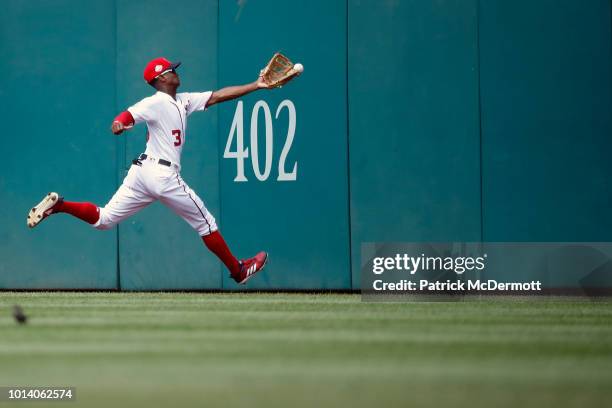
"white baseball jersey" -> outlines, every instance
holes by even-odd
[[[198,195],[185,183],[180,174],[180,158],[185,139],[187,124],[186,118],[193,112],[204,110],[213,92],[195,93],[178,93],[175,100],[166,93],[158,92],[152,96],[144,99],[128,109],[137,124],[145,121],[148,129],[148,135],[145,153],[147,157],[138,161],[130,169],[121,186],[108,203],[100,209],[100,218],[94,227],[100,229],[108,229],[155,201],[159,200],[187,222],[203,237],[217,230],[216,222]],[[171,162],[171,165],[161,164],[160,159]]]
[[[175,100],[168,94],[159,91],[153,95],[144,99],[127,109],[132,115],[136,124],[146,122],[148,130],[147,144],[145,152],[148,156],[164,159],[180,166],[180,158],[183,146],[186,138],[187,118],[192,112],[204,110],[213,92],[193,93],[178,93]]]

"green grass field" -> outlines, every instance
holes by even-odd
[[[609,405],[612,400],[612,300],[594,302],[559,298],[539,299],[500,297],[449,303],[363,303],[357,295],[317,294],[78,293],[0,293],[0,386],[77,386],[77,401],[65,406],[121,407],[126,406],[167,407],[203,406],[210,407],[322,407],[424,406],[429,407],[580,407]],[[18,326],[11,317],[11,306],[19,303],[30,317],[28,325]],[[57,407],[63,404],[21,403],[16,406]],[[0,408],[12,404],[0,402]]]

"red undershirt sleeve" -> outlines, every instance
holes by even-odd
[[[123,111],[113,120],[121,123],[125,126],[134,125],[135,121],[132,115],[129,111]]]

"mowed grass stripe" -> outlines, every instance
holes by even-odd
[[[473,298],[451,303],[363,303],[358,295],[258,293],[15,293],[0,292],[0,384],[70,384],[81,388],[80,400],[91,406],[125,405],[160,406],[208,405],[213,406],[334,406],[405,405],[439,406],[452,401],[452,406],[569,406],[604,404],[612,395],[609,385],[612,381],[612,303],[608,300],[596,302],[564,298]],[[12,304],[21,304],[31,318],[29,324],[19,328],[9,315]]]

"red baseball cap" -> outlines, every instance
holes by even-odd
[[[157,77],[167,72],[175,69],[182,64],[179,62],[173,63],[165,58],[161,57],[152,60],[147,64],[144,70],[144,78],[147,83],[149,83]]]

